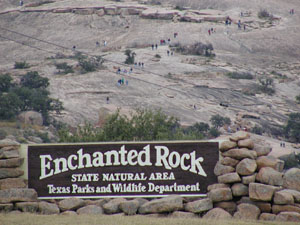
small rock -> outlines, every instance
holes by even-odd
[[[229,137],[230,140],[236,142],[240,140],[242,140],[250,138],[250,134],[246,132],[242,131],[239,131],[233,134],[233,135]]]
[[[275,191],[273,202],[278,205],[285,205],[294,204],[294,199],[293,195],[289,193],[284,191],[284,190],[276,192]]]
[[[269,185],[262,184],[256,183],[250,183],[249,186],[249,196],[251,200],[258,201],[271,201],[274,193],[277,188],[273,186]]]
[[[76,214],[83,215],[96,215],[103,214],[103,209],[100,207],[96,205],[90,205],[80,208],[76,211],[78,213]]]
[[[221,152],[224,152],[230,149],[237,147],[237,143],[233,141],[224,141],[222,142],[221,143],[219,149]]]
[[[18,115],[18,120],[19,118],[20,122],[31,125],[35,125],[42,126],[43,124],[43,118],[41,114],[42,113],[40,113],[33,111],[25,111],[27,112],[22,112],[22,113]]]
[[[8,178],[4,179],[1,179],[0,182],[0,190],[2,190],[14,188],[24,188],[26,187],[26,183],[25,185],[24,179],[20,178]]]
[[[21,211],[23,212],[27,212],[34,213],[38,211],[38,203],[36,202],[17,202],[16,204],[16,208]]]
[[[283,187],[288,189],[297,190],[295,191],[300,191],[300,169],[296,168],[291,168],[284,174],[283,179]]]
[[[255,182],[256,177],[257,173],[254,173],[254,174],[247,176],[243,176],[242,179],[242,183],[247,185],[251,183]]]
[[[206,213],[203,217],[203,219],[218,220],[224,220],[231,219],[232,217],[228,212],[223,209],[219,208],[216,208],[212,209]]]
[[[261,183],[277,186],[282,186],[283,184],[283,174],[277,171],[270,167],[264,167],[260,169],[255,179]]]
[[[214,174],[217,176],[223,175],[229,173],[233,172],[236,170],[233,167],[229,166],[222,165],[219,161],[218,161],[214,169]]]
[[[221,183],[225,183],[225,184],[229,183],[233,183],[240,182],[241,180],[240,175],[239,177],[238,173],[234,172],[236,173],[230,173],[219,176],[218,177],[218,182]]]
[[[272,213],[274,214],[278,214],[282,212],[295,212],[300,213],[300,207],[298,207],[294,205],[273,205],[272,208]]]
[[[176,211],[174,212],[169,215],[169,217],[174,218],[198,218],[200,217],[196,214],[189,212]]]
[[[140,205],[140,202],[137,200],[132,200],[130,201],[125,201],[120,203],[119,208],[127,215],[134,215],[136,214],[138,209]]]
[[[141,206],[138,210],[140,214],[156,213],[171,212],[183,209],[183,199],[181,196],[173,195],[175,196],[170,196],[160,199],[153,200],[146,203]]]
[[[238,149],[233,149],[229,150],[226,152],[222,153],[222,156],[227,157],[228,157],[240,160],[245,158],[256,159],[257,157],[257,153],[254,151],[249,150],[246,148],[242,148]]]
[[[212,201],[208,198],[204,199],[203,199],[192,202],[187,203],[185,206],[185,211],[191,212],[194,213],[199,213],[207,211],[213,208],[213,206]]]
[[[121,212],[121,208],[120,210],[119,206],[121,202],[125,202],[127,200],[123,198],[116,198],[111,200],[107,203],[103,205],[103,209],[106,214],[112,214],[119,213]]]
[[[83,206],[84,206],[84,200],[77,198],[67,198],[62,200],[58,203],[58,207],[59,207],[61,211],[74,210],[75,210]]]
[[[230,213],[231,214],[233,214],[236,210],[237,206],[235,202],[231,201],[226,201],[222,202],[217,202],[214,204],[214,208],[221,208]]]
[[[0,140],[0,148],[6,147],[10,146],[8,147],[13,147],[13,146],[15,147],[20,145],[21,144],[13,140],[5,138],[6,139]],[[0,158],[2,158],[1,155],[1,150],[3,149],[0,149]]]
[[[17,150],[4,150],[3,148],[1,149],[0,150],[0,159],[4,159],[19,158],[20,156],[19,151]]]
[[[0,160],[0,168],[13,168],[18,167],[22,165],[24,161],[24,158],[12,158],[8,159]]]
[[[78,215],[76,212],[72,211],[65,211],[59,214],[62,215],[71,216]]]
[[[105,204],[111,200],[106,198],[105,199],[91,200],[85,200],[85,205],[96,205],[100,207],[101,207]]]
[[[259,220],[270,221],[274,221],[276,219],[276,215],[269,213],[262,213],[259,218]]]
[[[55,214],[59,214],[60,212],[59,208],[58,207],[55,203],[50,203],[43,201],[41,202],[39,202],[38,205],[39,212],[42,214],[48,215]]]
[[[276,221],[280,221],[293,222],[300,222],[300,213],[292,212],[281,212],[280,214],[276,216]]]
[[[228,201],[232,200],[233,196],[232,198],[232,192],[230,188],[217,188],[219,189],[214,189],[209,192],[208,195],[208,197],[212,200],[210,201],[214,202]]]
[[[237,183],[233,184],[232,188],[231,186],[233,196],[245,196],[249,194],[248,186],[245,185],[241,183]]]
[[[0,190],[0,203],[4,203],[19,202],[17,201],[24,202],[28,202],[37,201],[37,193],[34,189],[20,188],[12,188],[10,189],[4,190]]]
[[[238,146],[241,148],[245,148],[252,149],[254,148],[254,144],[253,140],[249,139],[245,139],[243,140],[239,140],[238,142]]]
[[[281,192],[285,192],[291,194],[293,197],[295,202],[300,203],[300,192],[295,190],[288,189],[284,189],[284,190],[279,191]]]
[[[222,158],[220,161],[221,164],[228,166],[235,167],[239,162],[240,161],[229,157],[224,157],[226,158]]]
[[[254,173],[257,167],[256,161],[252,159],[244,158],[246,159],[244,159],[237,164],[236,168],[236,172],[240,175],[250,175]]]
[[[227,188],[231,186],[229,184],[217,183],[215,184],[210,185],[207,187],[207,191],[209,192],[214,189],[223,188]]]
[[[245,203],[241,203],[243,204],[238,205],[237,210],[233,217],[237,219],[256,220],[257,220],[260,214],[260,211],[258,207],[254,205]]]
[[[0,179],[11,178],[13,178],[21,176],[24,174],[24,171],[16,168],[0,168]]]

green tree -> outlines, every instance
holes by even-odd
[[[0,118],[3,119],[10,119],[15,117],[20,110],[19,107],[21,103],[20,99],[18,97],[15,93],[11,92],[10,92],[6,94],[2,94],[0,97]]]
[[[217,128],[221,127],[226,124],[226,125],[230,125],[231,123],[231,122],[230,118],[226,117],[223,117],[218,114],[217,115],[213,115],[210,119],[211,124],[212,122],[213,127]]]
[[[295,98],[297,103],[300,104],[300,95],[297,95]]]
[[[293,142],[295,142],[299,143],[300,141],[300,113],[292,113],[288,115],[290,116],[289,117],[286,126],[284,127],[284,131],[287,138]]]
[[[135,60],[135,57],[136,53],[131,51],[132,50],[127,49],[125,52],[125,54],[127,57],[125,61],[126,64],[134,64]]]
[[[44,88],[48,87],[49,83],[49,82],[48,78],[44,78],[39,75],[37,71],[31,71],[22,77],[21,82],[20,81],[21,86],[31,88]]]
[[[0,93],[3,92],[7,92],[12,85],[11,81],[13,80],[11,76],[8,74],[0,74]]]

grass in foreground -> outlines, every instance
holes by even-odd
[[[20,214],[0,214],[0,224],[3,225],[65,225],[134,225],[213,225],[255,225],[259,224],[270,225],[295,225],[298,223],[286,223],[288,222],[281,223],[277,222],[257,221],[242,221],[230,220],[226,221],[222,220],[215,220],[217,221],[192,218],[158,218],[151,216],[123,216],[122,214],[112,215],[87,215],[75,216],[53,215],[40,215],[25,213]]]

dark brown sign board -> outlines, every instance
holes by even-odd
[[[183,196],[205,196],[207,191],[207,186],[211,184],[216,183],[217,179],[213,172],[218,159],[218,142],[177,141],[175,142],[138,142],[67,144],[32,145],[28,146],[28,186],[36,190],[40,199],[46,199],[76,197],[84,198],[125,197],[158,197],[176,194]]]

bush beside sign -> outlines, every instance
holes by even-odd
[[[74,197],[87,198],[120,197],[155,197],[166,196],[172,194],[178,194],[184,196],[202,196],[206,195],[207,186],[217,181],[213,171],[218,159],[218,143],[214,142],[151,142],[135,143],[125,142],[120,143],[78,144],[54,145],[34,145],[28,146],[28,182],[29,188],[33,188],[37,191],[39,198],[44,199]]]

